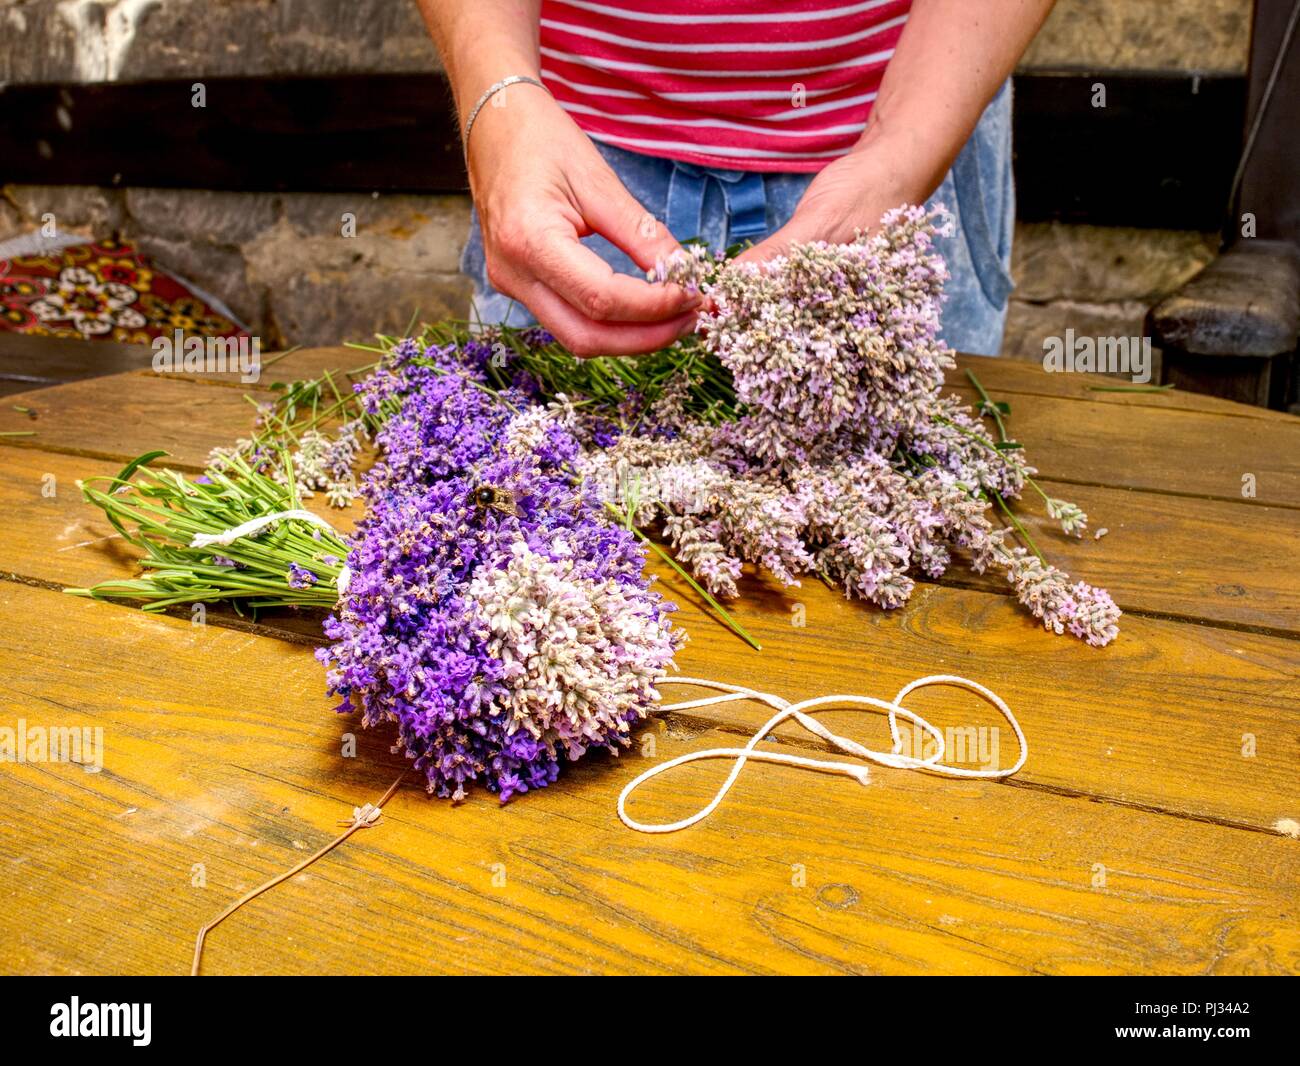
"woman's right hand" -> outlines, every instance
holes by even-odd
[[[632,197],[589,139],[543,88],[516,83],[503,90],[478,113],[469,141],[469,168],[471,187],[481,224],[491,285],[524,304],[557,339],[577,356],[640,354],[662,348],[693,329],[699,298],[674,284],[653,284],[615,271],[579,240],[597,233],[621,249],[645,271],[680,247],[665,227]]]

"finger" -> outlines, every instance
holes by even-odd
[[[677,285],[661,285],[616,272],[594,252],[566,233],[553,231],[538,238],[530,250],[525,266],[534,278],[562,297],[585,318],[599,322],[661,322],[698,307],[699,298]]]
[[[606,355],[632,355],[648,353],[668,346],[694,329],[696,316],[693,310],[659,322],[609,322],[592,320],[582,315],[565,300],[540,282],[534,282],[527,291],[525,301],[540,323],[575,355],[582,358]]]
[[[593,252],[565,233],[552,232],[529,241],[527,247],[504,247],[501,252],[488,256],[488,280],[495,289],[526,304],[537,315],[530,302],[535,285],[547,289],[553,295],[560,294],[580,319],[593,322],[632,323],[658,323],[671,321],[699,308],[702,299],[675,286],[653,285],[615,272]]]
[[[752,246],[736,256],[733,261],[737,263],[761,263],[784,253],[788,246],[783,242],[778,242],[775,234],[756,245]]]

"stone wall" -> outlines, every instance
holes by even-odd
[[[16,83],[156,79],[202,74],[207,77],[422,71],[438,68],[438,58],[424,31],[413,0],[0,0],[0,82]],[[1242,72],[1248,53],[1251,0],[1060,0],[1024,60],[1025,69],[1110,69]]]
[[[420,19],[414,0],[0,0],[0,83],[50,83],[148,80],[165,78],[392,72],[417,72],[439,69],[438,57]]]
[[[1057,0],[1054,10],[1022,60],[1022,69],[1171,71],[1211,73],[1242,73],[1246,69],[1249,52],[1252,0]]]
[[[1003,353],[1026,361],[1041,361],[1044,337],[1062,337],[1069,328],[1078,336],[1141,337],[1147,308],[1189,280],[1216,255],[1219,235],[1192,232],[1042,223],[1019,223],[1015,235],[1012,272],[1017,284],[1010,304]]]
[[[0,199],[0,239],[36,229],[48,211],[65,231],[100,235],[116,231],[136,240],[161,263],[221,299],[268,343],[330,343],[403,327],[417,306],[426,317],[464,313],[468,285],[456,274],[457,255],[469,222],[465,197],[231,193],[199,191],[6,186]],[[159,78],[426,71],[439,63],[410,0],[0,0],[0,83],[142,80]],[[1147,306],[1194,274],[1213,255],[1213,237],[1196,233],[1035,224],[1018,227],[1014,271],[1018,284],[1010,311],[1006,351],[1019,358],[1041,359],[1042,338],[1069,329],[1092,335],[1137,335]],[[1061,0],[1024,60],[1023,69],[1161,70],[1240,73],[1246,68],[1251,0]],[[343,213],[356,216],[356,236],[342,236]]]
[[[0,201],[0,240],[39,229],[43,214],[53,213],[60,232],[102,236],[115,232],[132,239],[157,262],[222,301],[268,345],[337,343],[341,340],[367,340],[376,332],[401,331],[417,308],[427,318],[465,315],[469,287],[458,271],[458,256],[469,224],[469,202],[464,196],[374,196],[359,194],[281,194],[162,189],[109,190],[83,187],[7,186]],[[355,235],[344,236],[344,215],[355,217]]]

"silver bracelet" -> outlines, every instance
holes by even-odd
[[[533,85],[549,92],[540,80],[529,76],[513,75],[498,81],[487,88],[478,99],[471,110],[465,123],[464,144],[467,153],[470,133],[477,117],[481,110],[495,94],[511,85],[522,83]]]

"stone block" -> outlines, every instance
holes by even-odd
[[[1068,300],[1095,303],[1138,300],[1155,301],[1190,280],[1214,258],[1218,247],[1218,235],[1187,231],[1051,223],[1018,223],[1015,234],[1012,269],[1016,299],[1037,302]]]

